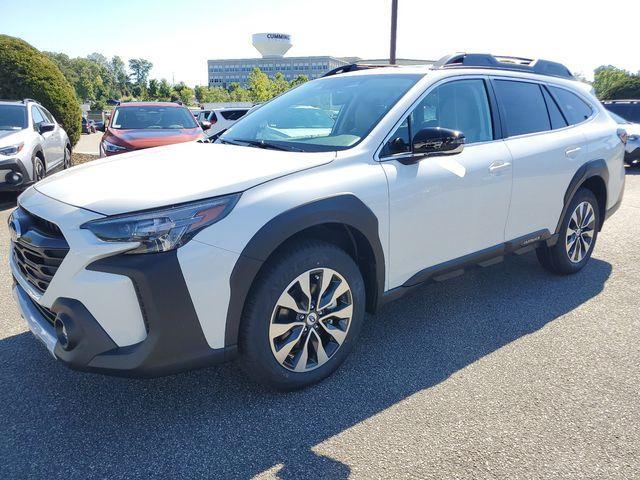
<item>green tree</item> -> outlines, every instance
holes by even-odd
[[[142,85],[146,86],[148,77],[153,65],[150,61],[142,58],[135,59],[129,59],[129,69],[132,71],[131,75],[133,78],[135,84],[142,86]]]
[[[73,146],[80,139],[81,124],[81,110],[73,88],[52,59],[37,50],[23,40],[5,35],[0,35],[0,98],[33,98],[41,102],[43,106],[49,110],[65,129]]]
[[[249,75],[248,82],[248,89],[251,100],[257,102],[265,102],[271,98],[271,82],[267,75],[258,68],[256,66]]]
[[[619,96],[634,91],[634,83],[638,76],[608,64],[607,66],[601,66],[595,69],[593,86],[597,95],[601,100],[623,98]]]
[[[148,90],[149,98],[155,100],[159,100],[160,96],[159,81],[155,79],[151,79],[149,82]]]
[[[171,86],[166,79],[161,79],[159,83],[158,88],[159,95],[158,99],[165,100],[169,100],[171,96],[172,90]]]
[[[301,75],[303,74],[297,76],[294,80],[292,80],[290,84],[290,88],[294,88],[300,85],[309,81],[309,78],[305,75]]]
[[[271,82],[271,90],[272,96],[277,96],[287,91],[291,87],[289,82],[285,78],[281,72],[277,72],[274,77],[274,78]]]
[[[120,97],[129,94],[128,86],[129,80],[124,61],[118,56],[113,56],[111,60],[109,65],[109,69],[116,85],[119,98]]]

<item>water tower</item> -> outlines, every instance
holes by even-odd
[[[252,45],[259,51],[263,58],[281,58],[292,46],[290,34],[278,33],[257,33],[252,35]]]

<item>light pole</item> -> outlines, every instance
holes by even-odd
[[[396,45],[397,23],[397,18],[398,0],[392,0],[391,24],[390,47],[390,54],[389,63],[392,65],[396,64]]]

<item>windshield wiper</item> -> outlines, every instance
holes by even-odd
[[[235,139],[232,141],[245,143],[245,144],[259,148],[286,151],[290,151],[303,152],[305,151],[297,147],[289,146],[285,146],[272,143],[261,140]],[[221,139],[221,141],[229,142],[229,140]]]

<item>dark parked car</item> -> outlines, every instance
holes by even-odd
[[[602,102],[604,107],[608,110],[618,115],[628,121],[634,123],[640,123],[640,99],[631,99],[627,100],[608,100]]]

